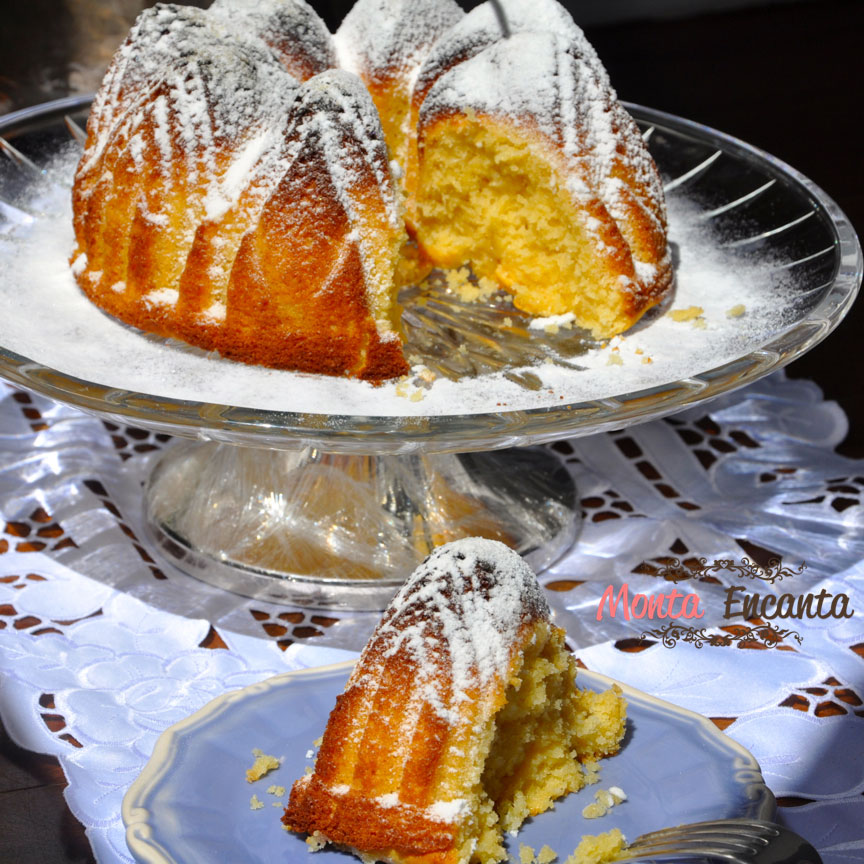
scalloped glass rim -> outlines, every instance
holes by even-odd
[[[244,722],[255,728],[248,715],[254,712],[256,700],[282,692],[281,699],[289,699],[285,690],[310,680],[329,681],[342,687],[356,661],[350,660],[342,663],[287,672],[217,697],[189,717],[175,724],[160,735],[150,758],[123,798],[122,813],[128,847],[137,861],[149,864],[178,864],[188,859],[189,845],[184,846],[187,857],[177,858],[174,831],[181,831],[183,813],[177,813],[177,778],[190,777],[193,782],[199,778],[190,773],[188,742],[203,739],[229,715],[244,712]],[[713,814],[718,818],[737,816],[770,820],[776,812],[776,800],[763,779],[758,762],[748,750],[717,728],[708,718],[590,670],[580,669],[576,678],[590,689],[604,690],[616,684],[621,688],[630,708],[631,722],[638,721],[641,712],[650,712],[691,732],[701,741],[726,757],[732,770],[727,782],[735,794],[728,802],[729,811]],[[253,841],[262,857],[267,853],[260,833]],[[519,838],[532,842],[530,821],[523,828]],[[343,854],[325,850],[320,853],[321,859],[344,858]],[[183,794],[182,806],[194,807],[195,801]],[[665,809],[652,814],[662,820],[671,818]],[[689,799],[698,799],[698,790],[689,789]],[[212,801],[212,789],[208,785],[205,795]],[[210,836],[209,840],[218,844],[220,838]]]
[[[172,399],[113,388],[67,375],[0,347],[0,376],[51,398],[123,423],[131,423],[169,434],[272,448],[317,447],[325,451],[376,454],[414,452],[462,452],[518,446],[621,428],[683,410],[750,383],[791,362],[824,339],[842,320],[857,295],[862,279],[862,251],[850,222],[834,201],[812,181],[772,155],[709,127],[643,106],[624,103],[635,118],[700,143],[710,143],[746,161],[755,162],[796,185],[829,220],[834,232],[834,278],[821,301],[805,316],[759,348],[729,362],[675,382],[605,398],[552,407],[481,414],[422,417],[395,417],[286,413]],[[87,109],[93,95],[59,99],[0,117],[0,135],[24,124]]]

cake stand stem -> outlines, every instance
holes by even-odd
[[[468,535],[502,540],[521,553],[538,572],[557,560],[574,542],[578,525],[578,506],[573,478],[557,457],[541,447],[463,454],[359,456],[327,453],[311,448],[295,451],[266,450],[213,442],[180,442],[165,452],[149,479],[146,498],[148,523],[158,543],[179,568],[207,582],[243,595],[284,603],[321,608],[382,609],[403,580],[435,546]]]

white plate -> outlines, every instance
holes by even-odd
[[[292,783],[312,761],[305,757],[316,739],[321,736],[336,697],[343,690],[353,664],[351,662],[278,676],[220,697],[161,735],[153,755],[122,803],[128,847],[137,861],[150,864],[197,864],[197,862],[309,862],[309,864],[348,864],[354,858],[329,850],[311,854],[302,837],[284,832],[280,822],[282,807],[272,806],[278,799],[285,802]],[[510,847],[518,853],[519,842],[538,848],[548,843],[563,859],[570,854],[584,834],[601,833],[617,826],[629,838],[671,824],[707,819],[744,816],[770,819],[776,805],[751,754],[722,733],[707,719],[621,684],[628,701],[628,728],[622,750],[616,757],[603,761],[599,786],[589,787],[558,802],[556,807],[526,824]],[[619,785],[629,796],[604,818],[587,821],[580,815],[596,789]],[[244,771],[253,763],[252,748],[284,758],[282,767],[257,783],[247,784]],[[607,677],[580,670],[579,684],[596,690],[606,689],[612,683]],[[286,795],[281,800],[265,790],[274,784],[286,787]],[[266,807],[252,811],[249,800],[255,793]]]

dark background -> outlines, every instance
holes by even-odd
[[[855,0],[748,3],[744,0],[591,0],[570,5],[578,24],[583,24],[609,71],[620,97],[695,120],[722,130],[767,150],[809,176],[836,200],[858,230],[864,229],[864,186],[859,133],[862,89],[861,41],[864,34],[864,4]],[[29,0],[17,2],[4,1],[0,31],[0,112],[98,87],[101,72],[143,4],[140,0]],[[55,760],[18,749],[0,727],[0,864],[46,864],[93,861],[83,831],[61,798],[64,779]],[[864,402],[862,398],[864,322],[864,302],[859,302],[831,337],[787,368],[789,376],[815,379],[828,398],[839,400],[850,419],[850,432],[840,451],[849,456],[864,457]],[[333,29],[349,4],[311,0]]]

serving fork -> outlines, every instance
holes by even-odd
[[[736,818],[686,824],[640,835],[624,851],[615,863],[658,861],[723,861],[735,864],[822,864],[822,859],[812,845],[790,830],[770,822],[745,818]]]

